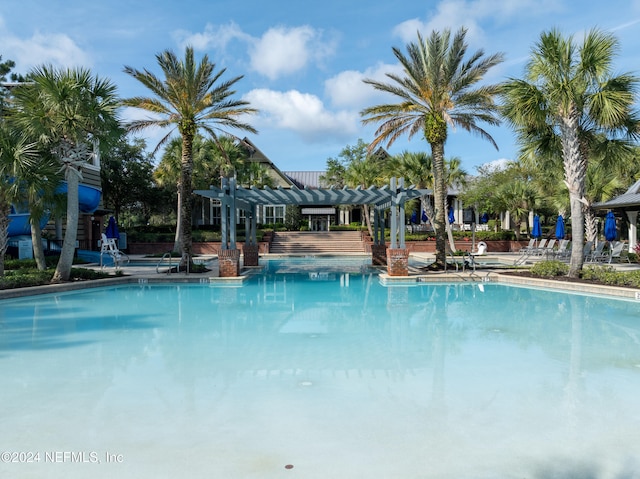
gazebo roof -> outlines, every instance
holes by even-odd
[[[640,180],[639,180],[631,186],[625,193],[605,202],[595,204],[593,208],[600,209],[614,209],[618,208],[625,209],[640,209]]]

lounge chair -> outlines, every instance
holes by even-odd
[[[106,255],[112,259],[115,270],[119,269],[120,265],[124,263],[126,264],[129,263],[129,257],[123,252],[119,250],[115,240],[115,238],[109,238],[103,233],[101,237],[102,238],[101,245],[100,258],[100,262],[101,270],[105,265],[103,259],[104,255]]]
[[[556,251],[554,251],[554,259],[560,260],[560,261],[564,260],[569,257],[571,253],[570,246],[570,241],[566,239],[562,239],[560,242],[558,247]]]
[[[606,243],[605,241],[600,241],[596,246],[596,248],[591,251],[588,258],[586,256],[584,261],[593,262],[598,262],[607,261],[609,258],[609,253],[604,251],[604,247]]]
[[[545,256],[547,259],[554,256],[554,249],[556,241],[556,239],[551,239],[547,242],[546,246],[539,248],[538,255],[541,256]]]
[[[520,253],[530,253],[534,251],[535,249],[535,244],[536,240],[535,238],[531,238],[529,241],[528,245],[524,247],[519,250]]]
[[[587,241],[584,246],[583,249],[583,259],[586,263],[591,256],[593,248],[593,242],[591,241]]]
[[[610,263],[615,262],[621,262],[625,259],[629,264],[630,260],[627,252],[629,251],[624,248],[627,246],[626,242],[617,242],[610,251],[608,262]]]
[[[533,254],[537,256],[542,256],[546,250],[547,240],[548,239],[541,239],[538,245],[534,249]]]

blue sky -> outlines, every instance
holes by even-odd
[[[0,56],[16,61],[15,71],[23,73],[44,63],[60,66],[84,66],[100,76],[109,78],[117,85],[120,97],[147,95],[145,88],[123,72],[124,65],[160,73],[154,55],[168,48],[183,56],[185,44],[193,45],[198,55],[206,53],[218,68],[227,68],[224,79],[245,75],[237,85],[237,94],[262,112],[249,120],[260,132],[248,137],[282,170],[324,170],[327,158],[336,158],[346,145],[355,145],[359,138],[368,142],[373,139],[374,127],[362,127],[360,109],[387,101],[361,80],[366,77],[384,80],[384,73],[398,71],[391,47],[401,47],[416,39],[417,30],[428,36],[429,31],[466,27],[470,53],[482,48],[487,54],[503,52],[507,60],[492,71],[485,81],[494,82],[521,75],[529,52],[542,31],[555,28],[581,39],[584,32],[594,27],[613,32],[621,42],[620,56],[616,60],[617,73],[630,71],[640,74],[640,0],[445,0],[429,2],[393,2],[376,0],[270,1],[242,0],[197,1],[135,0],[84,1],[73,0],[4,0],[0,5]],[[497,152],[491,144],[464,131],[451,131],[445,150],[446,157],[458,156],[471,174],[478,165],[515,157],[518,150],[508,126],[488,128],[500,148]],[[387,149],[392,155],[404,151],[430,151],[427,143],[416,135],[411,141],[400,140]],[[162,133],[150,130],[145,136],[152,149]],[[124,110],[121,115],[124,120],[139,117],[139,112]]]

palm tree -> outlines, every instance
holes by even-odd
[[[17,130],[12,128],[4,121],[0,121],[0,277],[4,275],[4,256],[8,246],[8,233],[9,217],[12,203],[26,200],[25,199],[19,178],[22,171],[33,169],[37,164],[38,154],[35,143],[29,142],[24,135],[19,134]]]
[[[217,142],[217,133],[223,127],[237,129],[257,133],[254,127],[240,120],[244,115],[257,113],[256,109],[250,108],[245,101],[231,99],[236,92],[231,88],[243,77],[238,76],[218,84],[226,69],[215,71],[215,64],[211,63],[205,54],[198,64],[194,57],[193,47],[186,47],[184,60],[179,60],[172,51],[167,50],[155,56],[164,76],[164,80],[147,70],[139,70],[126,66],[124,71],[139,81],[153,93],[156,97],[135,97],[124,100],[123,105],[145,110],[153,114],[154,118],[133,121],[127,125],[130,131],[138,131],[150,127],[172,128],[159,143],[154,152],[171,137],[176,129],[182,138],[180,181],[178,185],[179,195],[179,217],[176,229],[182,255],[191,261],[192,247],[192,205],[189,199],[192,193],[193,155],[193,140],[198,130],[204,130]]]
[[[16,108],[15,121],[29,137],[37,138],[40,147],[52,153],[62,165],[62,169],[68,185],[67,196],[66,230],[60,257],[52,282],[68,281],[70,275],[75,249],[79,215],[78,191],[82,167],[94,157],[99,140],[108,138],[118,127],[116,112],[118,105],[115,85],[108,80],[95,77],[87,69],[59,69],[49,66],[34,69],[29,75],[30,81],[15,88],[14,99]]]
[[[524,221],[529,212],[533,210],[535,206],[537,196],[537,192],[532,183],[521,178],[513,178],[512,180],[499,186],[495,193],[498,202],[502,211],[507,211],[514,217],[516,224],[514,229],[516,240],[520,240],[520,228],[522,221]]]
[[[503,114],[516,130],[520,141],[524,145],[541,139],[550,144],[557,140],[561,146],[564,180],[569,192],[572,229],[572,250],[569,273],[569,277],[578,277],[583,264],[582,245],[584,241],[584,230],[585,187],[591,139],[600,132],[609,135],[632,134],[632,130],[637,131],[637,122],[633,117],[634,92],[639,79],[630,74],[612,75],[612,61],[619,47],[617,39],[613,35],[593,29],[587,33],[581,45],[575,45],[572,37],[564,38],[559,31],[553,30],[542,33],[531,54],[531,58],[526,67],[524,79],[510,79],[504,85],[502,93],[504,104]]]
[[[362,148],[363,143],[359,141],[357,146],[349,151],[355,154],[349,162],[345,172],[344,180],[346,185],[352,188],[361,187],[366,188],[370,186],[381,186],[387,179],[384,173],[384,166],[381,154],[365,154],[364,157],[359,156],[358,152],[362,152],[367,150]],[[369,205],[363,203],[363,214],[370,238],[373,238],[373,231],[370,219]]]
[[[392,51],[403,67],[404,75],[386,74],[394,83],[385,83],[369,79],[363,80],[378,90],[391,94],[400,99],[400,103],[379,105],[364,109],[361,113],[364,124],[380,123],[370,147],[374,148],[380,143],[386,141],[388,147],[402,135],[407,134],[409,138],[420,132],[430,145],[433,161],[435,213],[433,222],[436,232],[436,268],[444,268],[446,259],[445,247],[446,241],[446,212],[444,207],[446,198],[446,177],[444,159],[444,146],[447,139],[449,127],[458,127],[478,135],[498,147],[490,134],[479,126],[478,122],[485,122],[490,125],[496,125],[500,122],[495,114],[497,109],[494,99],[499,87],[491,85],[476,86],[492,67],[502,62],[503,54],[496,54],[486,57],[481,49],[466,60],[467,46],[465,39],[467,30],[462,28],[452,37],[449,29],[442,32],[433,31],[426,42],[418,32],[418,41],[407,45],[407,56],[394,47]]]
[[[21,189],[21,195],[28,205],[30,216],[30,225],[33,250],[37,268],[42,271],[47,268],[42,240],[42,234],[41,219],[50,213],[52,209],[56,211],[61,209],[60,195],[56,194],[57,187],[62,179],[59,170],[59,162],[49,154],[39,152],[34,163],[30,162],[22,164],[16,172]]]
[[[434,183],[433,166],[432,157],[424,152],[412,152],[404,151],[399,155],[391,158],[388,162],[386,167],[389,176],[395,176],[402,177],[420,189],[433,188]],[[447,188],[457,184],[461,186],[466,185],[468,174],[466,170],[461,167],[461,162],[459,158],[455,157],[445,161],[445,182]],[[434,218],[434,208],[426,195],[421,198],[421,208],[429,218]],[[446,223],[446,230],[451,250],[455,249],[451,227],[448,221]],[[446,211],[447,205],[447,194],[445,192],[443,209]]]

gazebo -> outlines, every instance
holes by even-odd
[[[638,213],[640,210],[640,179],[625,192],[625,193],[605,202],[595,204],[593,209],[606,209],[625,213],[629,222],[629,251],[633,251],[638,242],[637,233],[637,225]]]
[[[220,187],[212,186],[207,190],[197,190],[193,192],[203,197],[217,199],[221,204],[221,227],[222,243],[219,255],[220,276],[238,276],[240,272],[239,261],[240,251],[237,247],[236,236],[237,211],[242,210],[245,214],[245,243],[242,248],[245,266],[258,266],[258,255],[256,209],[257,205],[310,205],[314,206],[343,205],[372,205],[374,210],[372,257],[373,264],[386,264],[389,274],[395,276],[406,276],[408,272],[408,251],[405,246],[404,208],[406,201],[428,194],[428,190],[417,189],[413,186],[405,188],[403,178],[398,179],[393,177],[389,184],[379,188],[374,186],[367,188],[316,188],[278,187],[274,189],[266,186],[262,188],[254,187],[248,188],[237,186],[235,178],[224,178]],[[391,215],[390,220],[391,240],[390,249],[385,246],[383,213],[386,209],[390,209]]]

